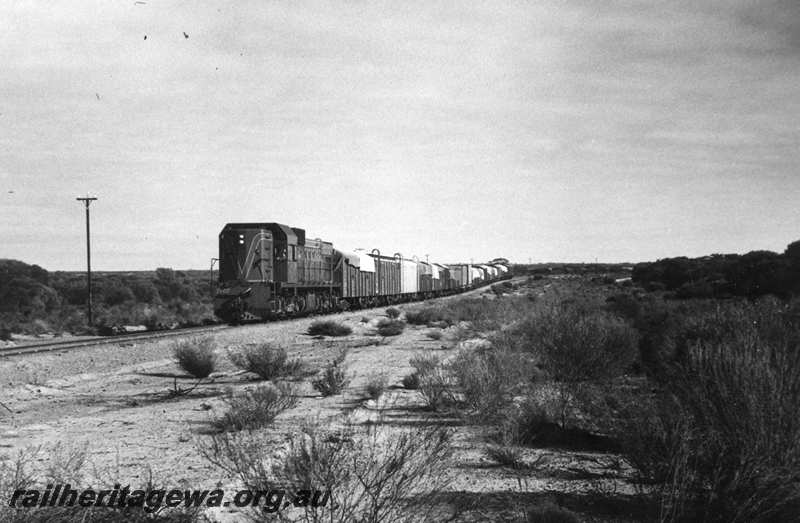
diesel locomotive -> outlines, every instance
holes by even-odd
[[[381,254],[378,250],[347,252],[336,249],[331,242],[306,237],[305,230],[276,223],[228,223],[219,235],[219,285],[214,301],[214,311],[219,318],[230,323],[257,321],[316,312],[331,312],[355,308],[387,305],[457,293],[496,280],[509,277],[508,262],[502,258],[486,264],[439,264],[405,258],[398,253],[388,256]]]

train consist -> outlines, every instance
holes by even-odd
[[[332,243],[317,239],[307,239],[304,230],[276,223],[230,223],[225,226],[219,235],[219,289],[215,296],[214,311],[219,318],[230,323],[256,321],[315,312],[329,312],[353,308],[387,305],[457,293],[492,281],[509,277],[507,260],[498,259],[486,264],[440,264],[405,258],[399,253],[389,256],[382,255],[377,249],[350,253],[335,249]]]

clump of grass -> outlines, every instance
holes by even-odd
[[[276,385],[270,384],[264,384],[252,389],[239,392],[228,391],[223,399],[228,404],[228,409],[223,416],[215,421],[214,425],[221,431],[236,431],[264,427],[273,421],[277,415],[286,410],[295,406],[298,401],[290,384],[280,383]]]
[[[360,320],[360,323],[369,323],[370,319],[366,316],[362,316]]]
[[[180,367],[189,374],[198,379],[202,379],[207,377],[214,371],[216,362],[216,355],[214,351],[214,343],[212,338],[195,338],[176,342],[173,347],[173,353]]]
[[[400,316],[401,312],[400,310],[394,307],[388,307],[385,312],[387,317],[391,319],[396,319]]]
[[[489,445],[487,449],[487,454],[491,459],[504,466],[514,469],[522,469],[524,465],[520,448],[513,445],[507,444],[505,445]]]
[[[232,363],[240,368],[256,374],[264,380],[268,380],[279,377],[296,375],[302,368],[302,361],[298,359],[289,360],[286,350],[281,347],[276,347],[268,343],[247,344],[236,351],[229,351],[229,356]]]
[[[335,337],[348,335],[352,333],[352,328],[346,325],[330,320],[317,320],[312,323],[308,329],[308,334],[315,336],[333,336]]]
[[[340,394],[347,386],[351,382],[348,376],[344,364],[345,353],[343,351],[337,358],[332,361],[324,368],[320,377],[312,381],[312,387],[326,397],[333,395]]]
[[[396,336],[402,333],[405,327],[405,323],[400,320],[395,320],[386,318],[382,318],[378,323],[376,327],[377,333],[383,337]]]
[[[385,373],[377,373],[370,376],[366,385],[366,392],[371,399],[376,400],[383,394],[388,384],[388,379]]]

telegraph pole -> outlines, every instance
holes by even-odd
[[[219,261],[219,259],[217,258],[211,258],[210,265],[209,282],[210,288],[210,292],[213,294],[214,281],[213,276],[213,270],[215,263]]]
[[[87,302],[88,324],[90,328],[93,324],[92,301],[91,267],[90,234],[90,214],[89,207],[91,202],[98,199],[95,197],[89,197],[88,195],[85,197],[79,197],[75,199],[84,202],[86,215],[86,230],[87,252]]]

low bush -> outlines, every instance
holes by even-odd
[[[396,319],[400,316],[401,312],[400,310],[394,307],[388,307],[385,312],[387,316],[391,319]]]
[[[562,382],[574,382],[611,379],[622,374],[632,366],[637,357],[637,333],[630,325],[615,316],[602,312],[588,312],[574,306],[567,305],[543,309],[529,319],[520,328],[523,334],[531,343],[533,351],[541,358],[542,365],[552,379]]]
[[[205,338],[195,338],[176,342],[173,347],[173,353],[180,367],[194,377],[200,379],[208,377],[214,371],[216,362],[216,355],[214,349],[214,340],[207,337]]]
[[[388,384],[388,379],[385,373],[380,373],[371,375],[368,380],[365,388],[368,395],[371,399],[376,400],[383,394]]]
[[[317,507],[309,503],[297,517],[298,521],[341,523],[356,521],[368,523],[413,521],[428,522],[441,521],[445,515],[439,512],[442,492],[446,491],[452,476],[445,473],[450,455],[450,433],[444,428],[423,426],[401,431],[380,426],[365,426],[348,423],[335,430],[317,423],[309,423],[290,436],[286,452],[276,453],[274,439],[259,433],[225,433],[214,435],[210,444],[200,449],[208,460],[239,478],[249,488],[262,491],[291,488],[287,493],[289,500],[298,490],[315,489],[329,493],[331,499]],[[264,521],[264,512],[260,507],[250,514],[255,520]]]
[[[494,331],[524,318],[530,313],[532,302],[528,298],[520,296],[510,296],[496,299],[475,298],[454,300],[446,304],[446,316],[450,323],[468,322],[475,329],[481,331]]]
[[[229,391],[223,399],[229,408],[223,416],[214,422],[215,427],[221,431],[237,431],[262,427],[271,423],[277,415],[286,410],[295,406],[297,402],[293,387],[285,383],[280,383],[276,385],[270,384],[260,385],[254,389],[237,392]]]
[[[447,410],[454,406],[458,403],[458,399],[454,393],[455,384],[450,374],[444,365],[440,364],[437,359],[437,363],[432,367],[426,365],[419,368],[417,372],[418,378],[418,389],[424,400],[428,408],[434,411],[440,411]]]
[[[379,335],[385,337],[392,336],[396,336],[402,333],[405,327],[405,322],[398,320],[383,318],[377,323],[376,330]]]
[[[348,335],[352,333],[352,328],[346,325],[330,320],[317,320],[312,323],[308,329],[308,334],[315,336],[333,336],[335,337]]]
[[[112,485],[123,483],[118,476],[89,466],[88,445],[74,446],[59,443],[53,446],[30,448],[21,451],[9,459],[0,460],[0,490],[10,496],[15,490],[38,490],[41,495],[55,484],[86,485]],[[149,494],[166,486],[156,486],[151,471],[147,483],[127,486],[129,491],[142,490],[143,497],[135,496],[141,503],[132,505],[133,497],[128,497],[128,502],[119,507],[112,503],[107,506],[54,506],[22,506],[25,496],[17,499],[15,508],[5,501],[0,506],[0,521],[11,523],[86,523],[90,522],[119,523],[132,522],[191,523],[201,521],[199,509],[182,507],[168,508],[155,503],[155,497]]]
[[[441,309],[437,307],[425,307],[417,309],[405,311],[405,316],[407,324],[420,325],[429,325],[435,322],[444,322],[449,324],[449,320]]]
[[[590,307],[588,303],[576,302],[540,308],[512,329],[512,344],[518,348],[523,347],[537,359],[537,365],[558,391],[559,407],[558,419],[563,429],[578,414],[580,399],[589,397],[584,390],[594,385],[606,383],[638,367],[637,332],[627,322],[610,313]]]
[[[474,349],[463,349],[446,365],[456,382],[468,415],[479,423],[492,424],[498,421],[498,416],[502,416],[503,407],[511,403],[514,395],[525,391],[534,367],[529,353],[511,351],[494,345],[488,348]]]
[[[312,387],[324,396],[329,396],[339,394],[346,388],[350,381],[343,363],[343,358],[339,358],[331,362],[324,368],[320,377],[312,381]]]
[[[229,356],[232,363],[240,368],[256,374],[264,380],[269,380],[274,378],[295,375],[302,370],[302,362],[298,359],[289,360],[286,350],[281,347],[275,347],[267,342],[259,344],[248,344],[235,351],[229,351]]]
[[[726,303],[701,314],[681,319],[679,326],[693,325],[693,329],[679,329],[674,357],[657,377],[656,392],[631,403],[623,436],[628,461],[633,463],[643,482],[654,486],[662,521],[700,520],[712,522],[733,521],[784,521],[800,513],[800,487],[797,482],[797,472],[800,468],[800,358],[800,323],[786,304],[772,299],[754,303]]]

